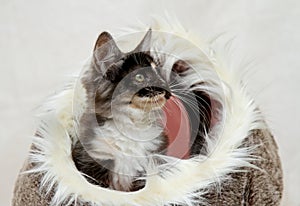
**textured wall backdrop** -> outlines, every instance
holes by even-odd
[[[34,0],[0,0],[0,73],[0,152],[1,156],[0,163],[1,167],[0,186],[0,205],[9,205],[15,178],[29,149],[30,137],[34,132],[34,108],[39,104],[72,74],[80,69],[83,62],[90,54],[97,35],[104,30],[112,31],[130,25],[134,25],[140,20],[148,20],[152,14],[163,15],[165,11],[177,16],[184,26],[205,38],[210,38],[225,31],[227,37],[235,37],[233,41],[231,60],[234,64],[246,63],[254,59],[249,77],[249,92],[255,97],[275,135],[280,148],[285,174],[285,194],[284,205],[300,205],[299,194],[300,188],[300,156],[299,145],[300,99],[299,95],[300,67],[299,55],[300,47],[300,3],[296,0],[254,0],[250,1],[238,0],[221,1],[197,0],[182,1],[178,0],[152,1],[126,0],[95,0],[81,1],[59,0],[46,1]]]

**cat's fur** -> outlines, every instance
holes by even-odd
[[[132,52],[122,53],[109,33],[103,32],[99,37],[95,45],[93,59],[90,69],[84,75],[82,82],[87,92],[87,108],[80,121],[79,141],[75,144],[72,154],[77,168],[86,175],[87,179],[92,183],[118,190],[127,191],[136,190],[143,186],[138,178],[144,174],[145,167],[154,159],[150,155],[167,152],[168,139],[163,127],[160,123],[163,115],[162,108],[172,93],[182,97],[186,109],[190,115],[191,130],[192,136],[197,138],[192,140],[191,154],[199,154],[204,142],[202,136],[209,128],[211,111],[209,98],[205,93],[200,91],[193,93],[179,92],[182,86],[181,77],[189,68],[188,64],[179,59],[172,67],[173,72],[169,81],[161,74],[159,61],[154,59],[150,53],[151,31],[150,29],[143,40]],[[133,78],[140,74],[146,79],[142,82],[138,82]],[[164,96],[160,103],[155,97]],[[147,105],[151,100],[155,100],[154,104]],[[170,84],[174,84],[173,91],[170,90]],[[138,103],[144,100],[143,104]],[[134,101],[139,102],[134,105]]]

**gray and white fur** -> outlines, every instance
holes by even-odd
[[[106,32],[101,33],[96,42],[91,65],[82,78],[82,82],[87,92],[87,107],[79,122],[79,140],[75,145],[72,153],[77,169],[82,172],[91,183],[112,189],[124,191],[132,191],[141,188],[144,183],[140,178],[144,175],[146,166],[153,160],[152,155],[161,153],[165,154],[168,144],[168,139],[162,124],[163,118],[163,108],[167,100],[173,95],[179,93],[181,86],[180,77],[189,67],[185,62],[180,60],[175,63],[172,68],[173,73],[171,78],[165,78],[161,72],[160,60],[155,59],[150,55],[151,33],[151,28],[141,42],[133,51],[126,53],[121,52],[110,34]],[[210,104],[209,97],[204,93],[198,91],[191,94],[187,91],[181,92],[181,96],[188,101],[184,101],[187,110],[192,117],[205,123],[195,125],[191,119],[191,132],[196,138],[191,147],[191,153],[199,153],[204,143],[201,137],[209,128],[210,116]],[[189,106],[188,102],[192,101],[191,96],[196,96],[193,106]],[[197,110],[201,110],[203,115],[199,117]]]

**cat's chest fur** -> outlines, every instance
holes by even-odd
[[[104,159],[112,159],[116,160],[120,158],[124,158],[145,157],[152,153],[157,151],[164,140],[161,134],[163,132],[161,127],[148,125],[138,126],[134,124],[127,122],[108,120],[101,126],[94,128],[95,136],[91,142],[91,153],[95,158]],[[93,155],[93,150],[95,152]]]
[[[100,174],[103,177],[91,177],[95,179],[100,179],[98,182],[105,182],[109,188],[126,191],[130,191],[135,178],[143,174],[148,164],[152,154],[157,154],[166,148],[166,138],[161,126],[142,121],[135,122],[120,117],[116,120],[112,119],[106,121],[100,126],[95,127],[93,130],[94,136],[88,143],[82,142],[85,146],[81,148],[85,154],[81,156],[79,162],[90,165],[92,160],[96,164],[98,164],[98,170],[103,167],[107,171],[107,175]],[[86,167],[82,164],[82,172],[86,173],[90,176],[94,174],[89,174],[88,170],[90,166]],[[104,162],[107,163],[107,161],[111,161],[109,165],[100,165]]]

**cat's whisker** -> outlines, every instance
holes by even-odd
[[[190,82],[182,78],[181,78],[179,82],[177,78],[175,79],[173,79],[170,83],[170,85],[184,85],[182,84],[186,85],[190,85]]]
[[[170,89],[182,88],[183,87],[188,88],[188,85],[185,83],[175,83],[177,84],[170,85]]]
[[[163,121],[164,119],[163,115],[161,110],[158,110],[154,112],[158,113],[159,120]],[[155,100],[156,107],[159,108],[160,106],[160,104],[156,101]]]
[[[177,95],[177,98],[182,101],[182,102],[187,104],[189,106],[193,108],[198,110],[198,104],[194,96],[190,97],[186,97],[182,95]],[[176,100],[176,104],[177,102],[179,100]],[[191,99],[192,98],[194,99]]]
[[[194,101],[192,101],[188,99],[182,98],[183,99],[179,99],[184,103],[185,103],[188,108],[185,108],[189,110],[189,111],[191,115],[191,111],[195,116],[199,116],[206,117],[206,115],[199,107],[198,103],[197,103]],[[177,102],[179,101],[175,101],[175,102],[179,108],[181,105]]]

